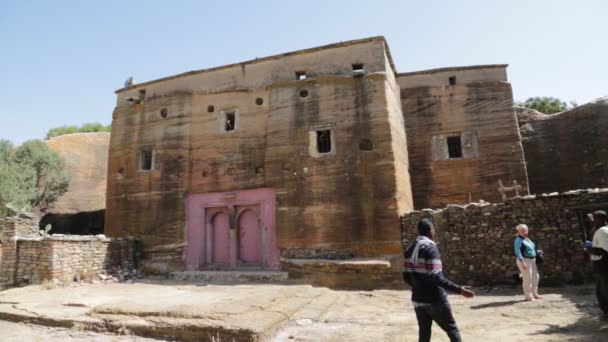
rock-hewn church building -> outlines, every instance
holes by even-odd
[[[402,73],[397,72],[385,38],[373,37],[271,56],[241,63],[185,73],[118,89],[110,142],[105,233],[110,237],[133,236],[141,239],[143,267],[155,271],[215,269],[281,269],[282,259],[382,257],[390,259],[401,254],[400,216],[412,210],[480,200],[499,201],[498,181],[510,186],[515,180],[525,195],[528,190],[525,160],[505,65],[457,67]]]

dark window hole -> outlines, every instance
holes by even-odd
[[[317,136],[317,149],[319,153],[327,153],[331,152],[331,130],[322,130],[316,132]]]
[[[448,137],[447,139],[449,158],[462,158],[462,153],[461,140],[460,136],[455,136],[451,137]]]
[[[166,118],[168,114],[168,110],[165,108],[163,108],[162,110],[161,108],[160,115],[162,118]]]
[[[450,76],[449,79],[449,84],[453,86],[456,85],[456,76]]]
[[[359,149],[362,151],[369,151],[373,150],[373,146],[372,142],[368,139],[362,139],[359,144]]]
[[[304,98],[308,96],[309,94],[308,90],[300,90],[301,91],[299,93],[300,97]]]
[[[139,169],[143,171],[145,171],[152,170],[153,162],[153,151],[151,148],[148,148],[140,150],[139,155]]]
[[[307,76],[305,71],[297,71],[296,73],[295,71],[296,80],[304,80],[308,77]]]
[[[226,112],[225,115],[225,130],[226,132],[235,130],[236,117],[236,113],[234,112]]]
[[[209,105],[207,108],[207,112],[212,113],[210,112],[214,112],[214,110],[215,110],[213,105]]]
[[[261,97],[256,98],[256,102],[255,100],[256,105],[260,106],[263,105],[264,101]]]

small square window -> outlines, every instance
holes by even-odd
[[[230,112],[225,112],[224,119],[224,128],[225,132],[234,131],[236,127],[236,113],[233,111],[228,111]]]
[[[146,98],[146,91],[145,89],[141,89],[140,91],[139,89],[139,93],[138,97],[140,101],[144,101]]]
[[[296,79],[297,80],[304,80],[308,77],[307,76],[305,71],[298,71],[295,73]]]
[[[447,137],[448,153],[450,159],[462,158],[462,152],[461,137],[459,136],[454,136],[450,137]]]
[[[152,148],[151,147],[147,147],[141,149],[138,154],[138,167],[139,171],[148,171],[153,169],[154,159],[154,153]]]
[[[456,76],[450,76],[449,79],[449,84],[452,86],[456,85]]]
[[[331,130],[319,130],[321,131],[316,131],[317,145],[317,152],[321,154],[328,153],[330,153],[332,149],[331,148]]]
[[[360,63],[356,64],[352,64],[352,67],[353,73],[360,74],[358,73],[363,73],[365,72],[364,65]]]

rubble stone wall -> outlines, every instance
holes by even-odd
[[[465,206],[450,205],[443,209],[416,211],[402,217],[402,230],[404,249],[417,237],[417,222],[423,217],[432,218],[436,225],[438,234],[437,240],[444,266],[444,273],[451,279],[464,284],[486,284],[509,283],[516,279],[518,272],[515,261],[513,246],[516,225],[520,223],[528,224],[530,231],[530,237],[545,254],[545,262],[541,269],[542,282],[547,283],[582,282],[589,276],[590,265],[582,247],[583,239],[590,239],[591,232],[585,215],[599,209],[607,210],[608,206],[608,189],[599,190],[582,190],[538,196],[526,196],[508,200],[504,203],[476,203]]]
[[[91,275],[105,271],[111,273],[118,270],[131,271],[137,267],[136,258],[137,241],[132,238],[111,239],[102,235],[90,236],[55,235],[47,237],[37,236],[21,237],[15,234],[14,225],[5,225],[0,270],[0,282],[13,285],[26,284],[36,284],[47,280],[58,279],[63,281]]]

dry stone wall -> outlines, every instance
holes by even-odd
[[[490,204],[486,203],[470,204],[466,206],[450,205],[443,209],[416,211],[409,213],[402,218],[403,245],[405,249],[417,236],[417,222],[424,217],[432,218],[437,227],[439,248],[442,255],[445,273],[449,278],[464,284],[491,284],[512,282],[518,275],[513,248],[516,224],[523,223],[529,225],[531,238],[545,253],[545,262],[541,269],[542,282],[549,283],[582,282],[589,276],[590,266],[582,246],[583,239],[589,239],[590,233],[585,215],[599,209],[608,210],[608,189],[572,191],[560,194],[555,193],[541,196],[528,196],[511,199],[503,203]]]
[[[2,242],[2,256],[0,260],[0,283],[12,285],[41,283],[46,280],[58,279],[63,281],[104,272],[113,273],[119,270],[129,272],[137,268],[137,240],[133,238],[110,239],[102,235],[90,236],[55,235],[45,237],[32,235],[20,236],[16,232],[15,227],[19,221],[13,219],[5,221]],[[33,226],[37,229],[37,224],[32,222]]]

